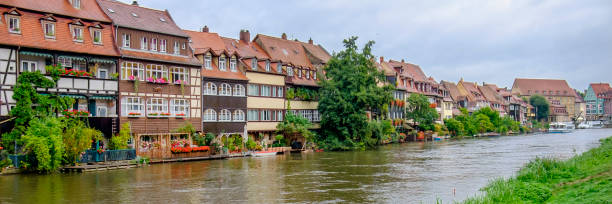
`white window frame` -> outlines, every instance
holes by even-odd
[[[301,78],[302,78],[302,69],[297,69],[298,73],[298,77]]]
[[[145,77],[145,71],[144,66],[142,63],[130,62],[122,62],[121,67],[121,79],[124,80],[129,80],[130,76],[134,76],[138,77],[138,80],[143,81],[144,81]]]
[[[309,79],[310,79],[310,73],[311,71],[310,70],[306,70],[306,78]]]
[[[204,112],[203,116],[202,118],[204,122],[216,122],[217,120],[217,114],[215,110],[211,109],[206,109]]]
[[[159,114],[155,117],[167,117],[160,114],[164,113],[168,113],[168,104],[166,99],[162,98],[149,98],[147,101],[147,115],[150,114],[156,113]]]
[[[267,97],[271,96],[271,89],[272,87],[268,85],[261,85],[260,90],[261,88],[260,95],[261,96]]]
[[[268,60],[266,60],[265,64],[265,68],[266,72],[270,72],[270,61]]]
[[[219,115],[218,120],[220,122],[231,122],[232,120],[232,116],[231,112],[227,109],[223,109],[219,111]]]
[[[277,97],[282,98],[284,94],[284,87],[280,86],[282,87],[278,87],[277,96]]]
[[[160,79],[166,77],[164,78],[168,79],[168,72],[165,66],[161,65],[153,64],[147,64],[146,67],[146,75],[147,79],[149,78]]]
[[[230,60],[230,71],[233,72],[237,72],[237,61],[235,56],[232,56]]]
[[[151,43],[150,50],[153,51],[157,51],[157,44],[158,40],[157,38],[153,38],[151,39]]]
[[[144,115],[144,102],[143,98],[139,97],[123,97],[122,100],[122,115],[124,116],[137,117],[143,117]],[[138,113],[141,115],[135,116],[130,116],[129,113]]]
[[[45,37],[45,38],[54,39],[55,39],[56,34],[55,29],[55,23],[53,22],[47,22],[43,21],[43,29]],[[51,34],[53,35],[50,35]]]
[[[83,32],[83,26],[71,25],[71,31],[73,39],[73,41],[78,42],[82,42],[84,41]]]
[[[270,110],[261,110],[260,113],[260,121],[272,121],[272,111]]]
[[[277,66],[277,73],[282,73],[282,64],[279,62]]]
[[[240,84],[236,84],[234,87],[233,96],[245,96],[245,88],[244,86]]]
[[[131,36],[128,34],[123,34],[123,47],[126,48],[130,48],[131,44]]]
[[[92,29],[92,37],[93,35],[92,40],[93,44],[97,44],[99,45],[103,44],[102,34],[102,30],[98,29]],[[98,40],[96,43],[96,35],[100,35],[98,36]]]
[[[165,39],[161,39],[160,42],[160,52],[166,53],[167,51],[167,40]]]
[[[81,4],[80,0],[72,0],[72,4],[74,8],[80,9],[81,8]]]
[[[173,51],[175,55],[180,55],[180,46],[178,41],[175,41],[174,45],[174,49]]]
[[[251,96],[257,96],[261,95],[259,93],[260,86],[256,84],[248,84],[248,95]]]
[[[293,68],[289,66],[287,68],[287,75],[289,76],[293,76]]]
[[[148,41],[147,37],[142,37],[141,40],[140,49],[143,50],[148,50]]]
[[[255,58],[253,58],[251,63],[252,69],[256,71],[258,69],[257,66],[257,59]]]
[[[107,117],[108,115],[108,110],[107,106],[103,105],[97,105],[96,108],[96,117]],[[104,115],[100,114],[100,113],[102,109],[105,114]]]
[[[21,72],[34,72],[38,70],[38,65],[36,61],[25,60],[21,60],[20,68]],[[23,65],[27,65],[27,70],[26,70]],[[32,68],[33,67],[35,68]]]
[[[230,85],[226,83],[222,83],[219,89],[219,95],[222,96],[231,96],[232,94],[232,89],[231,85]]]
[[[204,87],[203,95],[217,95],[217,88],[216,84],[215,84],[212,82],[207,82]]]
[[[204,67],[209,70],[213,69],[212,68],[212,55],[209,53],[207,53],[204,57]]]
[[[20,18],[21,17],[11,15],[7,15],[8,21],[8,29],[10,33],[20,34],[21,33]]]
[[[102,79],[107,79],[109,75],[109,71],[106,69],[98,69],[97,78]],[[102,76],[102,74],[104,71],[104,76]]]
[[[190,106],[189,105],[188,100],[184,99],[172,99],[171,104],[171,114],[176,117],[189,117],[189,110]],[[184,116],[177,116],[177,114],[184,114]]]
[[[227,67],[225,55],[222,54],[219,58],[219,70],[223,71],[227,71]]]
[[[182,83],[186,85],[189,83],[189,75],[186,67],[171,67],[170,70],[171,77],[170,79],[174,84],[178,84],[180,83],[175,83],[179,80],[181,80]]]
[[[259,121],[259,110],[255,109],[249,109],[247,112],[247,121]]]
[[[244,122],[245,120],[245,115],[244,111],[243,111],[239,109],[235,109],[233,113],[233,117],[232,117],[234,122]]]

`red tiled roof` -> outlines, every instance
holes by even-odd
[[[81,4],[79,9],[75,8],[66,0],[1,0],[0,5],[5,5],[9,7],[15,7],[46,13],[56,14],[95,21],[106,22],[111,22],[111,20],[103,13],[98,5],[95,0],[81,0]],[[28,28],[27,26],[22,28]]]
[[[112,19],[113,23],[121,27],[129,28],[177,36],[187,37],[189,36],[177,26],[167,10],[163,11],[143,7],[135,5],[126,4],[115,0],[97,0],[105,13]]]
[[[591,83],[590,85],[592,88],[596,96],[603,94],[605,94],[607,91],[612,89],[608,83]]]
[[[441,81],[441,84],[449,91],[451,98],[455,100],[456,101],[463,100],[467,97],[461,93],[453,82]]]
[[[396,60],[390,60],[389,63],[394,66],[400,66],[404,68],[405,73],[411,75],[409,76],[415,80],[416,81],[425,82],[429,81],[427,77],[420,67],[417,65],[412,64],[404,62],[394,61]]]
[[[303,47],[304,47],[306,51],[310,53],[315,57],[326,63],[331,59],[331,55],[320,45],[316,45],[308,43],[302,42],[301,43]]]
[[[227,50],[231,53],[236,52],[240,57],[244,58],[248,58],[255,57],[258,59],[268,59],[270,58],[262,48],[256,43],[250,42],[246,42],[239,40],[233,39],[231,38],[221,37],[224,43]]]
[[[466,93],[464,94],[467,95],[468,101],[486,101],[486,100],[480,91],[475,83],[471,82],[460,81],[460,82],[465,89]]]
[[[574,96],[573,91],[565,80],[551,79],[530,79],[516,78],[513,85],[513,92],[517,92],[521,95],[529,95],[538,94],[546,96],[556,95],[563,96]],[[559,91],[559,94],[556,92]]]
[[[492,102],[490,103],[504,104],[504,101],[502,97],[498,94],[496,90],[495,90],[490,86],[478,86],[479,89],[487,101]]]
[[[195,49],[195,54],[202,54],[210,50],[211,50],[217,55],[227,50],[225,45],[223,41],[220,36],[216,33],[202,32],[185,30],[183,31],[191,37],[191,47]]]
[[[260,45],[268,54],[272,60],[278,61],[282,61],[284,63],[290,63],[297,66],[306,67],[313,67],[305,52],[305,49],[300,42],[294,41],[268,36],[261,34],[259,34],[255,37],[254,42],[262,43]]]
[[[203,77],[214,78],[226,79],[241,80],[249,80],[241,70],[236,71],[238,72],[233,72],[229,70],[225,71],[223,71],[219,70],[215,63],[211,63],[212,67],[210,70],[205,68],[201,68],[202,72],[201,72]]]
[[[110,24],[102,25],[102,45],[94,45],[92,36],[88,27],[94,24],[91,22],[81,22],[84,24],[83,35],[83,42],[74,42],[70,29],[68,24],[74,20],[60,17],[54,17],[57,21],[55,24],[55,39],[46,39],[40,19],[46,15],[43,14],[23,11],[19,11],[22,13],[20,22],[21,34],[13,34],[9,33],[7,25],[0,23],[0,44],[10,45],[41,49],[62,51],[69,52],[88,54],[110,56],[118,56],[119,54],[114,46],[112,34],[112,29]],[[8,8],[0,7],[0,14],[9,10]],[[5,19],[4,14],[2,19]]]
[[[384,61],[380,63],[376,63],[379,68],[380,71],[383,71],[386,76],[396,76],[396,71],[388,62],[384,62]]]

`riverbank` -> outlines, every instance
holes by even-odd
[[[565,161],[547,158],[537,158],[529,163],[519,171],[515,177],[508,179],[500,179],[493,181],[482,189],[486,194],[465,200],[464,203],[601,203],[612,202],[612,136],[601,140],[601,145],[582,154]]]

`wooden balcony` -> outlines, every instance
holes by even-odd
[[[38,88],[38,91],[58,92],[67,93],[94,94],[111,95],[116,95],[118,92],[118,80],[112,79],[102,79],[83,77],[76,77],[64,76],[59,79],[57,84],[57,88],[52,88],[46,89]]]

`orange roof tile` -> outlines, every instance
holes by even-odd
[[[121,52],[122,56],[125,57],[147,60],[162,62],[174,63],[195,66],[201,66],[200,62],[192,56],[179,56],[167,54],[155,53],[141,51],[122,49]]]
[[[478,88],[481,92],[487,101],[491,102],[492,103],[504,104],[504,101],[502,97],[498,94],[496,90],[494,90],[492,86],[478,86]]]
[[[608,83],[591,83],[590,85],[592,88],[596,96],[603,94],[605,94],[607,91],[612,89]]]
[[[26,9],[45,13],[49,13],[67,16],[95,21],[106,22],[111,22],[111,20],[104,14],[95,0],[82,0],[78,9],[74,7],[66,0],[1,0],[0,5],[5,5],[10,7],[14,7]]]
[[[179,28],[175,23],[167,10],[163,11],[143,7],[135,5],[126,4],[115,0],[97,0],[104,12],[112,19],[113,23],[120,27],[131,28],[146,31],[154,32],[183,37],[188,37],[188,35]]]
[[[323,63],[327,63],[331,58],[331,55],[320,45],[316,45],[308,43],[302,42],[301,43],[302,45],[305,49],[308,52],[313,56],[317,58],[323,62]]]
[[[399,66],[403,67],[406,73],[407,74],[408,74],[416,81],[425,82],[427,81],[427,77],[420,67],[417,65],[412,64],[404,62],[394,61],[396,60],[390,60],[389,63],[394,66]]]
[[[202,54],[208,51],[208,50],[212,50],[217,56],[222,52],[227,50],[223,41],[220,36],[216,33],[202,32],[185,30],[183,31],[191,37],[191,47],[197,51],[193,54]]]
[[[281,61],[285,63],[290,63],[297,66],[306,67],[313,67],[305,52],[305,49],[300,42],[282,39],[261,34],[258,34],[253,41],[256,42],[261,43],[260,45],[266,52],[272,60],[277,60]]]
[[[69,24],[74,20],[61,17],[54,17],[57,21],[55,24],[55,39],[46,39],[40,19],[44,17],[44,14],[24,11],[20,11],[21,13],[20,22],[21,34],[15,34],[9,33],[7,24],[0,26],[0,44],[10,45],[41,49],[61,51],[88,54],[110,56],[118,56],[119,54],[114,46],[112,34],[112,27],[110,24],[102,25],[102,45],[97,45],[93,44],[93,39],[88,27],[94,24],[91,22],[83,22],[84,26],[83,33],[83,42],[75,42],[70,31]],[[9,10],[8,8],[0,7],[0,14]]]
[[[227,50],[231,53],[236,52],[240,57],[245,58],[250,58],[255,57],[258,59],[268,59],[270,58],[262,48],[256,43],[250,42],[246,42],[239,40],[233,39],[231,38],[221,37],[224,43]]]
[[[556,95],[563,96],[574,96],[573,91],[565,80],[553,79],[532,79],[516,78],[513,85],[513,92],[517,92],[521,95],[529,95],[538,94],[546,96]],[[556,92],[559,91],[559,94]]]

